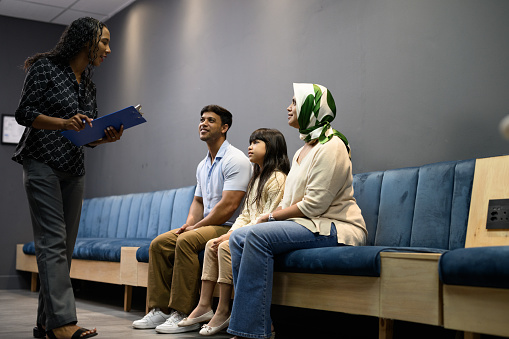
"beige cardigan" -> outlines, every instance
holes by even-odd
[[[237,218],[235,222],[231,227],[230,232],[238,228],[255,224],[257,219],[263,214],[272,212],[279,204],[283,196],[285,184],[286,176],[285,174],[279,171],[274,171],[267,181],[264,186],[261,201],[262,211],[258,211],[256,202],[252,202],[255,196],[258,188],[259,178],[257,178],[250,192],[249,198],[246,196],[245,205],[241,214]],[[250,204],[248,209],[248,204]]]
[[[330,141],[324,144],[317,143],[298,165],[297,160],[302,148],[298,150],[294,156],[291,169],[286,181],[284,196],[280,205],[283,209],[296,203],[299,210],[308,218],[290,218],[313,232],[323,235],[330,235],[331,223],[334,223],[337,230],[338,243],[349,245],[364,245],[366,241],[367,231],[360,209],[353,195],[351,162],[346,148],[342,140],[334,136]]]

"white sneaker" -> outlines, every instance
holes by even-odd
[[[132,327],[138,329],[153,329],[162,324],[171,316],[164,313],[158,308],[154,308],[147,314],[141,319],[133,322]]]
[[[164,323],[160,325],[155,328],[156,332],[161,333],[179,333],[197,330],[201,328],[199,323],[184,327],[179,327],[178,324],[181,321],[186,317],[186,315],[177,311],[173,311],[168,319]]]

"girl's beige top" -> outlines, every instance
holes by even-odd
[[[258,187],[259,182],[259,178],[256,179],[248,197],[246,197],[246,202],[242,212],[231,227],[230,232],[238,228],[254,224],[260,215],[272,212],[279,204],[283,196],[285,185],[286,175],[279,171],[275,171],[267,181],[264,187],[260,206],[262,206],[262,210],[259,211],[257,207],[256,201],[254,201]]]

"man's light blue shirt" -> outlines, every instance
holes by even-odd
[[[204,209],[204,217],[206,217],[214,207],[222,198],[222,191],[242,191],[246,192],[251,175],[252,167],[250,161],[244,153],[230,144],[226,139],[221,146],[215,158],[213,163],[211,163],[211,156],[209,151],[207,155],[199,164],[196,171],[197,183],[195,192],[195,196],[202,197]],[[235,212],[225,225],[232,225],[242,209],[240,205]]]

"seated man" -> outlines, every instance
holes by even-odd
[[[177,324],[193,310],[197,303],[201,271],[198,254],[210,239],[226,234],[237,217],[251,176],[251,165],[245,154],[231,145],[226,139],[226,134],[232,123],[232,115],[228,110],[216,105],[210,105],[202,108],[199,129],[199,138],[207,143],[208,151],[207,156],[199,164],[196,171],[197,183],[195,194],[186,222],[182,227],[160,235],[151,242],[149,253],[148,292],[148,305],[150,312],[140,320],[133,321],[133,327],[139,329],[155,329],[159,333],[177,333],[199,329],[200,323],[187,327],[178,327]]]

